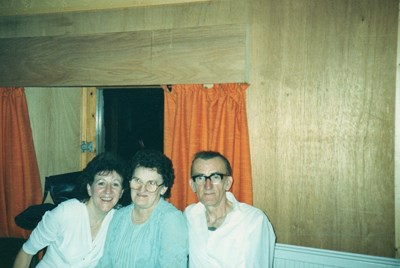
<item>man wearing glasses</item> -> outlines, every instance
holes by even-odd
[[[218,152],[210,151],[202,151],[195,154],[192,164],[190,184],[192,189],[197,195],[199,202],[188,206],[184,213],[188,221],[189,237],[189,267],[211,267],[216,268],[221,267],[272,267],[276,236],[270,222],[265,214],[261,210],[247,204],[238,202],[229,190],[233,184],[232,169],[228,159]]]

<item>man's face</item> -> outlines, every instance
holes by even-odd
[[[197,194],[198,200],[206,206],[211,207],[218,207],[222,204],[225,205],[226,196],[225,191],[231,187],[233,180],[231,176],[223,176],[222,182],[218,183],[213,183],[210,179],[205,180],[205,183],[201,185],[197,183],[190,179],[190,184],[193,191]],[[226,174],[227,170],[222,159],[217,157],[210,159],[206,160],[202,159],[198,159],[194,161],[191,171],[192,172],[191,176],[202,175],[208,176],[214,173]]]

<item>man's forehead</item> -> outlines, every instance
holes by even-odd
[[[195,160],[193,164],[193,168],[194,170],[201,169],[220,168],[223,168],[225,171],[225,167],[224,162],[220,157],[213,157],[215,158],[207,159],[202,159],[200,158]]]

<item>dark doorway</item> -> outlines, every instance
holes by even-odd
[[[163,152],[164,95],[163,91],[160,87],[156,87],[136,88],[112,88],[102,89],[103,106],[102,115],[103,124],[101,136],[103,141],[102,150],[115,153],[128,162],[136,152],[142,148],[149,148],[158,150]],[[125,206],[131,203],[130,192],[128,188],[124,193],[119,203],[123,206]]]
[[[126,160],[128,160],[141,148],[149,148],[163,151],[163,131],[164,109],[164,101],[163,90],[159,87],[147,87],[145,88],[115,88],[103,90],[104,108],[104,147],[105,151],[114,152]]]

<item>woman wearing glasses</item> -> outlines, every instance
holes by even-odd
[[[174,179],[174,174],[171,160],[160,152],[148,149],[137,152],[129,164],[132,169],[130,183],[132,204],[117,210],[109,227],[103,256],[100,261],[98,267],[187,267],[188,243],[186,221],[181,212],[165,200],[170,194]]]

